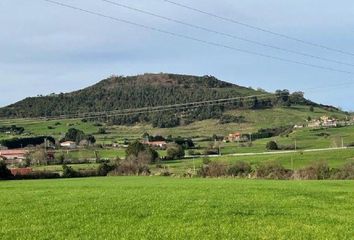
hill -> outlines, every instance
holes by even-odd
[[[53,117],[63,115],[71,115],[81,113],[92,113],[126,109],[132,109],[195,102],[229,98],[240,98],[222,105],[210,105],[194,108],[171,110],[163,114],[157,113],[145,113],[114,116],[104,120],[117,125],[123,125],[141,123],[151,123],[155,127],[166,128],[189,124],[193,122],[209,119],[219,119],[224,117],[225,121],[238,123],[244,120],[236,117],[224,116],[226,111],[241,109],[269,109],[281,106],[290,106],[294,104],[305,106],[310,105],[324,107],[305,99],[302,93],[296,92],[291,94],[286,90],[279,90],[274,94],[221,81],[212,76],[197,76],[170,74],[146,74],[135,76],[112,76],[92,86],[75,92],[55,94],[47,96],[31,97],[6,107],[0,109],[0,118],[22,118]],[[259,97],[248,97],[250,96],[261,96]],[[100,115],[101,121],[103,115]]]

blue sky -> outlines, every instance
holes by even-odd
[[[245,86],[258,87],[271,91],[278,89],[304,90],[308,98],[321,103],[339,106],[347,110],[354,110],[353,84],[336,86],[341,83],[354,82],[353,74],[339,73],[287,63],[211,46],[178,38],[93,16],[52,5],[41,0],[1,0],[0,5],[0,106],[4,106],[29,96],[72,91],[91,85],[112,74],[131,75],[149,72],[165,72],[202,75],[213,75],[222,80]],[[175,1],[223,16],[313,42],[354,53],[354,1],[346,0],[338,2],[326,0],[249,0],[245,1],[225,0],[220,1],[204,0],[175,0]],[[235,35],[277,46],[354,64],[354,57],[309,46],[277,37],[176,7],[161,0],[111,0],[121,3],[187,22]],[[239,48],[313,64],[354,72],[354,67],[317,60],[249,44],[244,42],[204,32],[107,4],[99,0],[56,0],[61,2],[169,31]]]

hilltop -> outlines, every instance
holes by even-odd
[[[315,106],[331,110],[338,110],[334,108],[314,103],[304,98],[301,92],[290,93],[286,90],[278,91],[273,94],[261,90],[257,90],[222,81],[212,76],[197,76],[159,73],[161,74],[148,74],[133,76],[112,76],[92,86],[70,93],[52,94],[48,96],[30,97],[6,107],[0,109],[0,118],[52,117],[63,115],[129,109],[195,102],[238,97],[257,96],[262,95],[262,97],[256,97],[240,99],[226,105],[207,106],[190,109],[160,113],[138,114],[123,116],[117,116],[106,119],[113,124],[124,125],[139,123],[152,123],[154,127],[166,128],[189,124],[194,122],[209,119],[219,119],[223,118],[230,122],[240,122],[243,118],[225,116],[225,112],[232,110],[247,110],[271,109],[284,106],[288,107],[294,104],[305,106]]]

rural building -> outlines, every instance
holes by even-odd
[[[77,144],[75,142],[71,141],[68,141],[60,143],[60,146],[64,148],[73,149],[77,148]]]
[[[325,127],[337,127],[337,120],[326,116],[322,116],[324,117],[321,117],[322,126]]]
[[[159,148],[166,148],[167,144],[166,141],[144,141],[144,145],[145,144],[152,147]]]
[[[8,160],[24,160],[29,152],[27,150],[19,149],[13,149],[11,150],[0,150],[0,154],[1,158]]]
[[[308,122],[308,127],[310,128],[327,127],[337,127],[338,125],[338,120],[333,118],[331,118],[327,116],[322,116],[319,120],[315,120]]]
[[[314,121],[309,121],[308,123],[308,127],[311,128],[316,128],[321,127],[321,121],[317,120],[312,120]]]
[[[241,141],[242,139],[242,134],[239,132],[234,132],[236,133],[232,133],[227,136],[224,140],[224,141],[229,142],[234,142]]]
[[[10,170],[13,176],[21,175],[24,176],[22,175],[27,175],[32,173],[32,168],[14,168],[10,169]]]

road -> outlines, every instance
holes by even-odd
[[[248,156],[267,155],[287,154],[296,153],[315,152],[320,152],[337,150],[341,150],[354,149],[354,147],[341,147],[339,148],[325,148],[313,149],[299,150],[279,151],[262,152],[258,153],[241,153],[227,154],[221,155],[222,156]],[[220,155],[198,155],[194,156],[188,156],[185,158],[191,158],[196,157],[194,158],[206,157],[215,158],[220,156]]]

